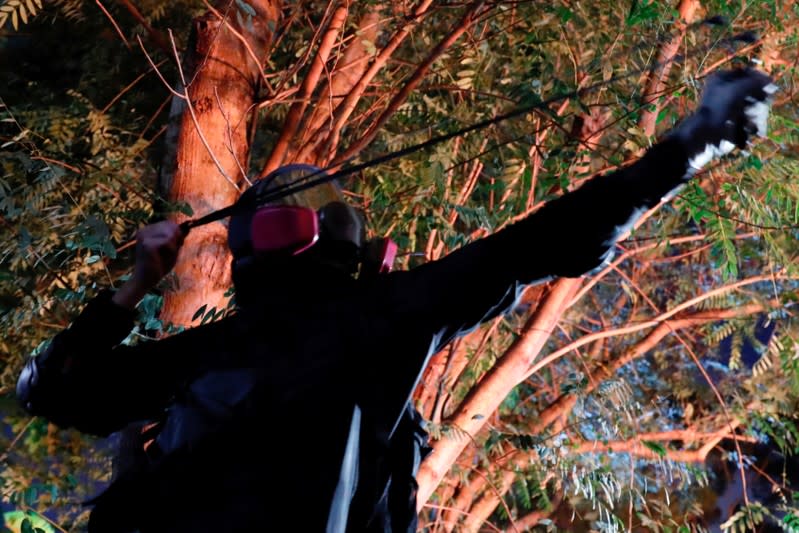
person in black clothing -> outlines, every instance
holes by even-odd
[[[636,162],[612,174],[596,177],[512,226],[416,268],[370,276],[353,276],[363,243],[360,222],[343,203],[321,209],[319,242],[297,255],[259,253],[253,228],[260,211],[231,218],[228,238],[234,258],[233,274],[239,308],[235,315],[163,339],[131,346],[119,345],[132,329],[136,304],[174,265],[184,235],[179,226],[166,220],[139,230],[134,275],[117,291],[102,291],[41,355],[29,359],[18,381],[18,397],[27,410],[56,424],[96,435],[109,435],[136,421],[158,421],[143,437],[142,463],[121,476],[93,502],[90,531],[234,531],[413,531],[417,525],[415,474],[428,447],[422,419],[410,404],[410,396],[430,356],[458,336],[512,308],[525,286],[558,276],[579,277],[608,261],[617,237],[646,210],[669,197],[711,159],[747,145],[752,135],[764,135],[774,85],[766,74],[748,69],[720,72],[710,79],[698,109]]]

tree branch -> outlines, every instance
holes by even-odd
[[[685,318],[668,321],[679,312],[685,309],[717,295],[729,292],[742,286],[756,282],[770,280],[770,276],[756,276],[751,278],[744,280],[709,291],[677,306],[673,309],[647,321],[640,322],[634,325],[597,332],[583,336],[566,346],[552,353],[535,363],[530,369],[526,377],[530,376],[564,355],[584,345],[601,339],[633,333],[656,325],[677,327],[681,329],[687,326],[694,325],[696,320],[704,321],[711,320],[716,316],[722,319],[723,310],[710,312],[719,314],[709,316],[707,311],[694,314],[691,318]]]
[[[407,37],[414,25],[429,12],[433,0],[422,0],[406,23],[392,37],[387,44],[374,59],[370,66],[348,93],[342,102],[337,106],[328,131],[327,139],[324,145],[324,149],[321,153],[333,146],[333,138],[337,139],[340,132],[355,108],[368,85],[383,67],[397,48]],[[323,132],[317,131],[313,137],[319,137]]]
[[[344,100],[365,73],[372,58],[366,43],[372,44],[377,41],[381,20],[377,12],[369,11],[361,17],[358,28],[336,63],[332,72],[327,78],[326,84],[321,90],[315,107],[300,129],[304,133],[295,144],[288,157],[294,160],[302,161],[325,162],[325,155],[319,148],[324,140],[325,132],[334,120],[334,110],[340,102]]]
[[[612,452],[619,453],[629,453],[642,458],[657,460],[665,458],[677,462],[689,463],[704,462],[709,452],[724,439],[755,440],[750,437],[746,437],[735,434],[729,426],[714,432],[700,432],[693,429],[677,430],[653,433],[645,433],[637,435],[632,439],[619,441],[610,441],[606,443],[598,441],[585,441],[576,443],[570,451],[575,454]],[[704,443],[700,448],[693,450],[666,450],[663,456],[645,445],[643,441],[656,442],[670,442],[676,440],[691,443]],[[733,428],[740,426],[740,421],[735,421]]]
[[[652,95],[659,94],[663,89],[664,82],[668,75],[686,32],[687,25],[693,22],[696,10],[699,6],[698,0],[681,0],[678,9],[680,17],[679,30],[671,39],[662,44],[657,55],[656,63],[660,67],[651,72],[646,86],[642,94],[644,99]],[[655,133],[657,117],[662,107],[653,102],[653,109],[644,108],[637,124],[646,135],[651,137]]]
[[[128,50],[132,50],[132,48],[121,29],[111,14],[107,10],[103,4],[98,0],[94,0],[104,14],[109,19],[117,33]]]
[[[119,0],[120,2],[129,12],[145,29],[153,41],[167,56],[171,55],[171,49],[163,35],[159,32],[151,27],[147,21],[136,7],[130,0]]]
[[[548,339],[566,307],[581,283],[581,279],[564,278],[553,283],[550,292],[525,325],[521,334],[496,364],[469,393],[449,421],[468,434],[474,435],[482,428],[489,415],[495,411],[510,391],[516,386]],[[419,485],[418,502],[420,506],[427,500],[457,457],[468,443],[468,439],[445,438],[436,442],[433,451],[422,464],[417,477]]]
[[[306,109],[314,89],[318,83],[324,67],[328,60],[334,45],[341,32],[348,13],[347,4],[336,7],[327,30],[321,40],[314,60],[298,91],[297,100],[290,108],[286,117],[280,136],[276,142],[271,154],[261,173],[264,176],[279,167],[283,162],[287,153],[291,139],[296,135],[302,116]]]
[[[437,59],[451,46],[474,24],[480,15],[480,10],[485,2],[481,0],[472,3],[463,16],[459,23],[450,34],[441,41],[419,65],[401,89],[392,99],[386,108],[381,114],[357,140],[342,153],[333,159],[332,164],[339,164],[353,157],[372,141],[382,127],[407,99],[410,94],[419,84],[427,73],[433,62]],[[331,147],[337,145],[337,137],[330,135],[321,151],[329,153]]]
[[[668,335],[678,330],[715,321],[751,315],[763,311],[764,307],[759,304],[751,304],[733,309],[711,310],[701,311],[686,317],[664,321],[644,338],[613,361],[601,361],[596,363],[589,373],[590,377],[588,385],[580,394],[590,394],[603,382],[615,374],[619,369],[648,352]],[[535,436],[542,434],[553,422],[567,416],[576,403],[578,396],[574,394],[563,394],[554,401],[536,417],[536,422],[527,428],[527,434]],[[513,470],[510,465],[522,467],[529,459],[531,450],[512,450],[492,466],[497,469]],[[680,436],[685,437],[691,434],[686,429],[681,432],[663,432],[650,434],[651,439],[641,437],[640,440],[679,440]],[[485,485],[480,478],[475,478],[468,486],[468,494],[463,496],[470,498],[485,491]],[[702,449],[706,455],[718,442]],[[674,457],[685,459],[692,456],[679,454]],[[459,495],[458,503],[462,503]],[[730,434],[725,429],[724,434]]]
[[[551,505],[549,510],[537,510],[529,513],[521,517],[517,520],[517,525],[524,530],[530,529],[537,525],[540,521],[552,515],[558,508],[562,500],[562,492],[558,492],[551,500]]]

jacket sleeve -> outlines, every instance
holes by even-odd
[[[48,347],[39,355],[28,360],[17,382],[17,398],[29,414],[42,416],[59,426],[76,428],[87,433],[104,436],[123,428],[130,422],[155,418],[160,415],[184,376],[190,371],[192,363],[184,334],[153,342],[145,342],[135,346],[119,345],[133,328],[135,313],[112,303],[112,291],[103,291],[89,303],[69,327],[55,336]]]
[[[557,277],[578,277],[601,265],[609,259],[617,238],[645,212],[684,184],[692,173],[684,144],[670,137],[653,147],[638,161],[612,174],[594,177],[578,189],[550,202],[530,216],[490,236],[464,246],[441,259],[410,270],[387,274],[388,299],[392,308],[398,311],[398,320],[433,338],[431,353],[441,348],[454,337],[469,331],[481,323],[511,309],[527,285]]]

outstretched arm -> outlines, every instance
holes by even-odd
[[[454,337],[511,308],[525,286],[557,276],[576,277],[585,274],[608,260],[618,238],[646,211],[672,196],[705,164],[714,158],[746,145],[751,135],[765,135],[770,99],[776,88],[766,74],[748,69],[718,73],[707,84],[698,110],[633,164],[609,175],[594,177],[577,190],[549,203],[529,217],[491,236],[465,246],[442,259],[408,271],[391,274],[387,282],[390,300],[406,320],[434,336],[434,351]]]
[[[70,327],[55,336],[45,351],[27,361],[17,383],[17,395],[20,402],[31,414],[40,415],[61,426],[72,426],[89,433],[103,435],[120,429],[130,422],[157,416],[173,392],[176,384],[191,366],[190,355],[176,346],[186,344],[187,336],[146,343],[134,347],[118,346],[130,332],[134,324],[134,309],[139,300],[173,267],[182,239],[179,228],[171,222],[162,222],[142,229],[137,236],[137,260],[132,278],[116,292],[104,291],[88,304]]]

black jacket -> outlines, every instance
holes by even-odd
[[[653,206],[688,177],[686,150],[674,140],[666,140],[624,170],[594,179],[514,225],[423,266],[361,282],[303,268],[268,273],[257,291],[260,304],[235,315],[161,340],[132,346],[118,345],[132,329],[134,314],[112,304],[108,291],[89,303],[70,328],[57,335],[43,355],[29,361],[20,381],[19,397],[30,412],[91,434],[106,435],[139,420],[162,420],[143,466],[117,480],[98,500],[91,519],[93,531],[194,531],[338,531],[348,519],[348,531],[403,531],[415,529],[415,474],[426,443],[422,422],[408,402],[429,357],[453,338],[512,308],[526,285],[556,276],[578,276],[598,266],[613,246],[617,231],[643,210]]]

